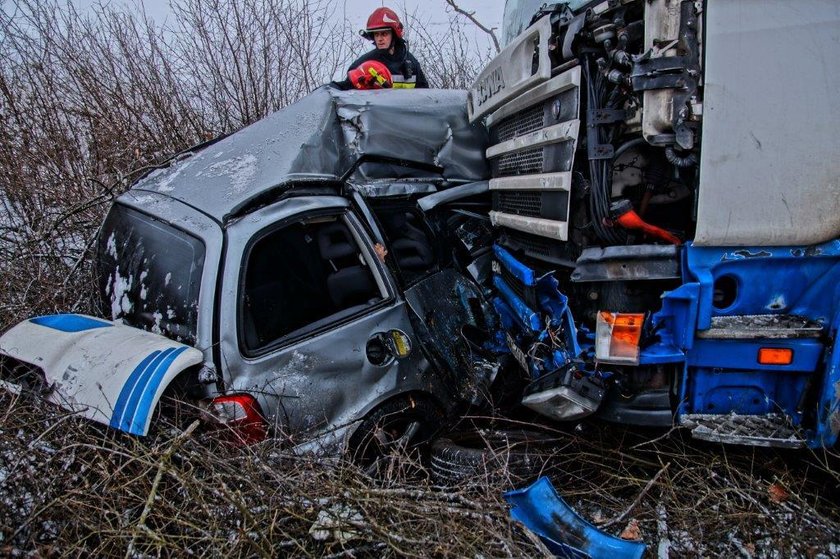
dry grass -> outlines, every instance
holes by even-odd
[[[205,436],[164,426],[146,440],[123,435],[28,399],[1,393],[0,406],[0,554],[48,556],[279,556],[521,557],[542,555],[543,550],[509,519],[501,494],[508,484],[478,478],[456,488],[435,487],[421,471],[393,471],[374,481],[347,462],[296,456],[274,441],[243,449],[220,446]],[[631,519],[636,521],[653,557],[659,546],[669,546],[671,557],[836,557],[840,540],[838,455],[827,452],[784,453],[765,449],[734,449],[686,442],[678,431],[652,443],[649,433],[636,434],[594,422],[580,431],[551,431],[555,440],[546,446],[546,472],[565,499],[585,517],[617,536]]]
[[[479,493],[435,488],[421,477],[395,472],[385,479],[373,481],[347,462],[295,456],[272,442],[244,449],[223,447],[168,427],[147,439],[125,436],[28,400],[4,394],[0,397],[0,502],[0,554],[124,556],[194,555],[235,556],[470,556],[503,557],[535,555],[533,545],[508,521],[499,490],[489,487]],[[326,526],[324,535],[311,533],[318,518]]]

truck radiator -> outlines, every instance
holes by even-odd
[[[493,210],[510,214],[522,216],[560,220],[567,220],[568,193],[561,191],[552,192],[538,191],[494,191],[493,196]]]
[[[524,216],[540,217],[542,208],[542,196],[540,192],[502,192],[493,192],[493,210]]]
[[[505,231],[518,231],[550,239],[554,242],[568,240],[568,222],[572,168],[579,132],[581,67],[574,67],[506,102],[487,118],[491,144],[485,153],[490,162],[492,177],[489,188],[494,192],[491,222]],[[537,258],[548,258],[532,251]]]
[[[495,143],[503,142],[518,136],[541,129],[545,126],[544,107],[541,104],[525,110],[503,120],[494,127],[494,137]]]
[[[544,148],[537,148],[512,153],[501,156],[498,161],[498,176],[511,176],[535,173],[541,173],[544,165]]]

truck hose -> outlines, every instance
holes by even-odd
[[[665,150],[665,155],[668,162],[677,167],[682,168],[690,167],[696,165],[698,161],[696,153],[690,153],[686,156],[681,156],[677,154],[673,147],[667,147]]]
[[[636,146],[644,144],[645,140],[642,138],[635,138],[635,139],[628,141],[624,143],[618,148],[614,151],[613,161],[617,160],[619,157],[629,149]]]

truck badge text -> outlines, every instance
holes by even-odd
[[[480,106],[500,91],[505,88],[505,85],[501,66],[495,69],[476,86],[476,98]]]

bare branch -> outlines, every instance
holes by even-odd
[[[475,16],[475,12],[468,12],[458,6],[454,0],[445,0],[446,4],[448,5],[457,13],[464,16],[482,31],[489,35],[493,42],[497,53],[501,50],[499,41],[495,33],[495,28],[489,28],[482,24]]]

